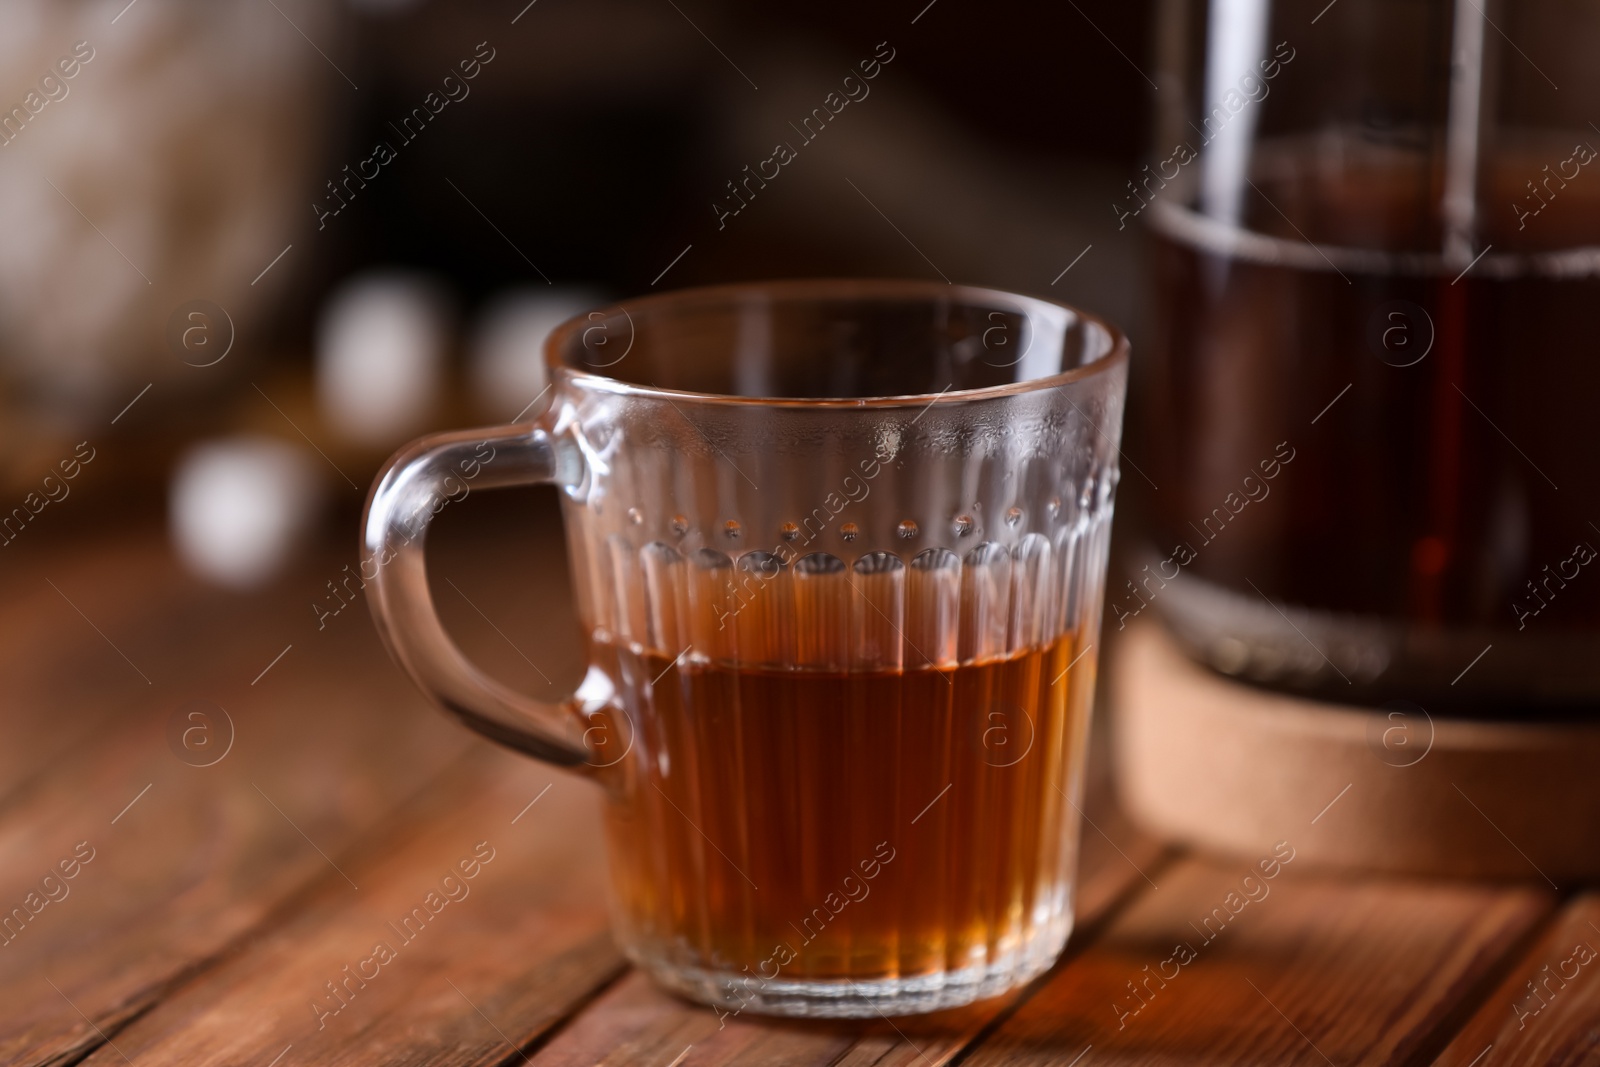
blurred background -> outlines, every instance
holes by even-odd
[[[508,420],[540,397],[539,343],[552,325],[589,305],[651,290],[755,278],[815,275],[935,276],[1061,298],[1109,316],[1140,340],[1137,275],[1141,234],[1110,209],[1147,142],[1149,5],[1088,0],[1058,8],[1002,3],[975,19],[954,0],[872,7],[490,0],[229,0],[225,3],[11,1],[0,38],[0,106],[7,109],[0,159],[0,301],[0,481],[16,512],[4,538],[13,558],[56,538],[115,538],[131,523],[162,523],[187,570],[208,583],[247,590],[271,582],[312,542],[331,539],[354,561],[355,521],[372,475],[395,446],[429,429]],[[799,153],[763,186],[747,179],[781,141]],[[863,62],[878,65],[818,134],[813,111],[836,106]],[[65,478],[78,445],[94,457]]]

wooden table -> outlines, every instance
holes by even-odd
[[[315,610],[355,556],[351,534],[260,596],[209,591],[180,573],[155,526],[112,526],[65,542],[32,527],[0,559],[4,744],[0,746],[0,908],[14,909],[0,954],[0,1061],[10,1063],[331,1065],[335,1063],[781,1065],[1297,1063],[1565,1064],[1600,1060],[1600,897],[1538,884],[1460,884],[1328,876],[1292,863],[1208,941],[1200,929],[1254,864],[1169,851],[1127,826],[1099,793],[1085,835],[1077,929],[1059,966],[1018,994],[956,1013],[855,1025],[730,1019],[662,994],[626,965],[607,937],[597,797],[589,785],[480,742],[427,706],[387,660],[360,599],[319,626]],[[517,685],[554,692],[580,673],[557,531],[548,499],[482,510],[474,498],[441,518],[433,579],[446,621],[489,669]],[[460,858],[493,850],[465,898],[451,902],[370,981],[345,983],[349,974]],[[1180,941],[1194,949],[1189,963],[1168,963]]]

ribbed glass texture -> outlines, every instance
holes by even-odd
[[[1082,759],[1095,676],[1095,648],[1117,465],[1126,352],[1113,332],[1060,306],[976,290],[887,285],[728,296],[666,322],[617,308],[603,322],[609,352],[574,330],[553,435],[578,457],[564,503],[574,578],[595,664],[582,694],[616,739],[608,811],[617,934],[628,954],[668,985],[728,1009],[839,1016],[929,1010],[1001,991],[1049,967],[1070,932]],[[668,393],[667,388],[769,398],[763,403]],[[590,374],[596,352],[621,360]]]

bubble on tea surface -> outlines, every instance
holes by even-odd
[[[421,431],[439,399],[447,341],[448,306],[441,288],[422,275],[392,272],[375,272],[357,276],[340,287],[325,305],[317,328],[315,348],[315,383],[319,412],[335,433],[351,442],[374,447],[390,447]]]
[[[281,570],[310,530],[322,499],[322,485],[315,455],[299,445],[273,438],[243,436],[202,442],[183,454],[172,475],[169,505],[170,527],[177,555],[189,570],[215,584],[233,588],[251,588],[268,581]]]
[[[563,322],[603,303],[604,295],[594,289],[539,286],[519,288],[496,297],[483,310],[473,331],[467,368],[473,395],[484,417],[496,420],[537,417],[548,405],[551,397],[543,394],[549,381],[544,358],[544,345],[552,331]]]

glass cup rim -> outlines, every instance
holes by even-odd
[[[651,310],[686,301],[713,303],[756,294],[794,299],[854,296],[868,298],[898,297],[971,304],[999,302],[1027,315],[1034,311],[1064,314],[1103,331],[1110,342],[1103,353],[1080,365],[1057,373],[1001,385],[971,389],[865,397],[756,397],[675,389],[626,381],[568,362],[563,356],[575,337],[588,328],[592,313],[618,308],[632,319],[622,301],[576,314],[556,327],[545,341],[543,355],[551,383],[573,384],[618,395],[720,405],[819,409],[900,408],[976,402],[1050,389],[1106,374],[1128,363],[1130,345],[1124,332],[1104,318],[1061,301],[989,287],[910,279],[870,278],[807,278],[742,282],[685,288],[650,294],[626,301],[629,306]]]

